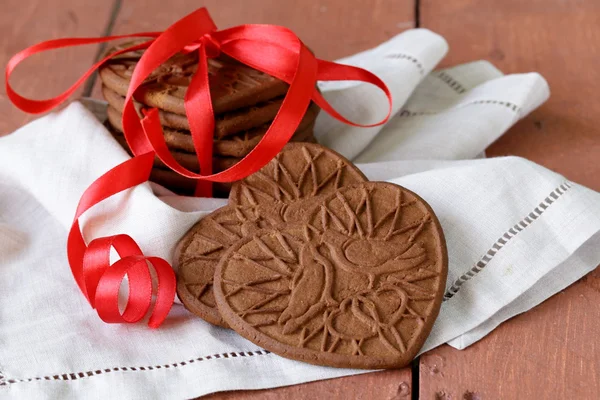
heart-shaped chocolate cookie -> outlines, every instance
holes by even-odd
[[[264,228],[274,228],[285,223],[296,223],[301,222],[313,205],[328,195],[347,185],[366,181],[364,175],[346,159],[335,152],[317,144],[305,143],[288,143],[279,155],[258,172],[233,185],[229,199],[229,205],[216,211],[198,222],[180,241],[174,258],[178,271],[178,296],[187,309],[211,323],[227,327],[214,302],[212,283],[215,267],[223,253],[231,246],[249,236],[254,230]]]
[[[282,356],[320,365],[355,368],[398,368],[408,365],[422,346],[430,331],[439,311],[447,274],[447,253],[442,229],[431,207],[417,195],[406,189],[390,183],[364,182],[338,189],[312,206],[303,219],[271,229],[259,231],[235,243],[221,256],[214,278],[214,297],[223,318],[236,331],[254,343]]]
[[[276,213],[261,212],[258,207],[243,207],[230,205],[219,209],[199,221],[184,237],[179,243],[175,251],[178,267],[177,292],[180,299],[189,310],[212,324],[229,327],[221,317],[216,307],[212,287],[215,268],[224,252],[233,244],[256,231],[263,228],[271,228],[278,225],[279,221]]]

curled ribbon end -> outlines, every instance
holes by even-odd
[[[95,239],[89,244],[83,256],[82,275],[85,292],[89,295],[88,299],[102,320],[108,323],[136,323],[146,316],[152,305],[153,279],[149,268],[153,267],[156,274],[156,300],[148,324],[151,328],[158,328],[166,318],[174,302],[176,290],[176,279],[173,269],[165,260],[155,257],[145,257],[139,247],[129,235],[117,235]],[[126,307],[122,313],[119,309],[119,293],[122,282],[127,275],[129,290]],[[113,247],[121,258],[112,265],[110,263],[110,252]]]

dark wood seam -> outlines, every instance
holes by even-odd
[[[115,22],[120,12],[123,0],[114,0],[110,14],[105,28],[101,36],[110,36],[114,28]],[[84,89],[82,95],[84,97],[89,97],[93,90],[97,77],[97,73],[95,73],[89,77],[85,84]],[[100,60],[102,55],[105,51],[106,47],[106,43],[101,43],[98,47],[96,54],[94,58],[94,63]]]

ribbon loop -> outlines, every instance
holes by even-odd
[[[381,80],[371,73],[359,68],[341,65],[317,59],[292,31],[284,27],[269,25],[243,25],[219,31],[205,8],[200,8],[176,22],[163,32],[149,32],[100,38],[74,38],[46,41],[23,50],[10,58],[5,71],[5,81],[8,98],[21,110],[32,113],[46,112],[63,103],[101,65],[117,55],[135,50],[146,49],[134,69],[126,97],[122,120],[124,135],[134,157],[112,169],[92,183],[80,200],[68,237],[67,252],[72,274],[81,291],[103,321],[114,323],[130,323],[140,321],[151,308],[153,285],[150,269],[152,265],[157,281],[155,305],[147,325],[157,327],[164,321],[174,301],[176,283],[174,271],[165,260],[155,257],[146,257],[132,238],[126,234],[94,239],[87,245],[80,230],[79,218],[85,211],[107,198],[145,182],[149,179],[155,156],[171,169],[184,176],[198,180],[196,195],[211,196],[211,182],[233,182],[244,178],[260,169],[276,156],[293,135],[312,100],[332,116],[347,124],[362,126],[347,120],[333,109],[315,88],[317,80],[356,80],[372,84],[381,89],[389,99],[388,117],[371,126],[385,124],[391,113],[392,98],[389,90]],[[214,117],[208,77],[208,59],[217,57],[222,53],[260,71],[287,82],[290,87],[273,122],[255,148],[232,167],[217,173],[212,172]],[[177,53],[198,51],[198,69],[192,78],[184,99],[185,109],[200,167],[200,173],[187,170],[174,159],[166,144],[157,109],[148,110],[141,121],[134,107],[133,98],[136,91],[153,71]],[[15,92],[10,85],[10,76],[20,62],[32,55],[48,50],[80,45],[102,43],[116,39],[148,37],[150,40],[109,54],[89,69],[67,90],[54,98],[39,100],[28,99]],[[119,287],[126,276],[129,282],[129,299],[122,314],[118,306]],[[116,248],[121,259],[110,265],[110,250]]]

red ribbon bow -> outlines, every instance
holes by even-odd
[[[366,70],[316,59],[296,35],[287,28],[271,25],[244,25],[218,31],[207,10],[202,7],[178,21],[163,32],[153,32],[97,38],[72,38],[46,41],[27,48],[12,57],[6,67],[6,91],[11,101],[21,110],[31,113],[41,113],[51,110],[63,102],[99,67],[114,56],[134,50],[146,49],[134,70],[126,98],[122,119],[124,135],[134,157],[112,169],[92,183],[80,200],[67,242],[68,258],[74,278],[88,301],[105,322],[136,322],[144,318],[151,306],[153,288],[148,262],[153,265],[158,283],[155,304],[148,323],[149,327],[157,327],[164,321],[174,301],[176,282],[173,270],[165,260],[155,257],[145,257],[131,236],[121,235],[94,239],[87,246],[79,227],[79,217],[87,210],[108,197],[148,181],[155,155],[167,166],[181,175],[198,180],[197,195],[211,195],[211,182],[233,182],[256,172],[277,155],[293,135],[312,100],[333,117],[349,125],[369,127],[384,124],[391,114],[391,93],[380,79]],[[254,149],[235,165],[219,173],[212,174],[214,118],[209,88],[207,59],[217,57],[221,52],[241,62],[290,84],[289,90],[272,124]],[[197,51],[199,55],[198,69],[192,78],[184,99],[186,113],[202,174],[190,171],[179,164],[168,151],[156,109],[152,109],[140,120],[135,110],[132,98],[137,89],[154,70],[177,53]],[[58,96],[44,100],[28,99],[17,94],[9,84],[10,75],[19,63],[31,55],[48,50],[135,37],[151,37],[149,41],[114,52],[95,64],[68,89]],[[372,125],[359,125],[348,120],[335,111],[315,88],[317,80],[355,80],[370,83],[383,90],[389,101],[388,114],[384,120]],[[118,307],[118,290],[126,274],[129,282],[128,304],[122,314]],[[121,258],[111,266],[109,258],[113,246]]]

